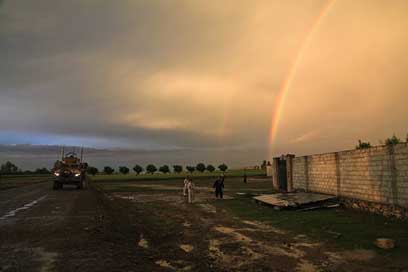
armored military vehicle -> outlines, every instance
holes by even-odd
[[[81,155],[79,159],[77,155],[74,151],[64,154],[64,149],[62,149],[62,159],[55,162],[54,166],[53,171],[55,177],[53,186],[53,190],[62,189],[64,184],[71,185],[76,185],[76,189],[80,189],[84,188],[86,176],[87,163],[83,162],[83,151],[81,148]]]

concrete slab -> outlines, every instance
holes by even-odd
[[[291,193],[283,194],[285,193],[271,194],[267,194],[254,197],[254,200],[264,204],[273,206],[281,209],[288,208],[299,208],[323,203],[336,200],[337,198],[334,196],[321,194],[300,192],[298,193]]]

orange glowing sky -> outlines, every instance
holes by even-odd
[[[293,0],[165,1],[63,1],[41,0],[29,2],[21,0],[4,0],[0,6],[0,104],[0,143],[19,143],[22,135],[46,135],[32,143],[46,143],[50,138],[71,137],[81,144],[139,148],[166,148],[213,149],[224,153],[231,149],[253,150],[262,149],[268,157],[282,153],[304,154],[352,148],[359,138],[375,143],[395,133],[404,138],[408,130],[408,78],[406,74],[408,67],[408,34],[408,1],[402,0]]]

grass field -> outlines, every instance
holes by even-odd
[[[52,175],[43,175],[38,174],[34,175],[0,175],[0,190],[4,190],[19,187],[47,181],[51,181],[53,177]]]
[[[223,173],[220,171],[215,171],[211,173],[207,171],[202,173],[195,171],[193,174],[185,172],[179,174],[177,173],[171,173],[165,174],[161,173],[149,174],[146,173],[138,175],[134,173],[125,174],[114,174],[110,175],[102,174],[98,174],[91,179],[98,181],[121,181],[144,180],[171,180],[182,179],[186,177],[187,175],[194,179],[203,179],[214,178],[219,176]],[[233,169],[228,171],[224,174],[228,177],[241,177],[245,174],[243,169]],[[245,170],[248,177],[262,176],[266,176],[266,170]]]
[[[388,219],[383,216],[365,213],[343,208],[326,210],[316,210],[304,212],[284,210],[278,211],[266,206],[260,206],[255,204],[247,197],[240,197],[226,202],[216,202],[217,207],[225,209],[229,213],[244,220],[252,220],[261,221],[283,229],[289,230],[295,234],[304,234],[317,240],[333,244],[340,248],[347,249],[368,249],[375,250],[381,254],[387,254],[404,257],[408,251],[408,222],[394,219]],[[386,252],[375,247],[374,243],[375,239],[385,237],[393,239],[397,241],[398,247],[390,252]]]
[[[247,184],[243,183],[243,178],[231,176],[227,177],[225,183],[225,194],[234,198],[223,201],[215,201],[209,200],[217,209],[224,210],[229,216],[243,220],[251,220],[263,222],[291,233],[295,236],[302,234],[324,243],[343,249],[363,249],[374,250],[382,254],[387,254],[391,256],[404,256],[408,251],[408,222],[390,219],[381,216],[359,212],[342,208],[326,210],[317,210],[305,212],[293,211],[277,211],[269,207],[256,204],[252,199],[253,195],[265,193],[273,193],[272,184],[270,180],[256,176],[249,179]],[[169,179],[132,179],[120,178],[116,175],[110,177],[102,176],[103,178],[95,179],[95,184],[108,193],[121,193],[169,195],[180,194],[182,187],[182,176]],[[378,249],[373,244],[376,239],[382,237],[393,238],[397,243],[397,248],[389,252]],[[194,179],[197,190],[206,190],[212,193],[212,185],[215,178],[201,177]],[[161,209],[167,209],[164,205]],[[236,193],[246,193],[238,195]]]
[[[180,190],[182,190],[183,182],[183,176],[170,179],[133,180],[119,179],[118,178],[110,180],[106,179],[93,179],[94,182],[104,190],[108,192],[154,192],[158,193],[169,192]],[[270,193],[274,192],[271,181],[266,183],[265,179],[254,177],[249,177],[246,185],[241,177],[228,177],[227,175],[225,182],[225,193],[228,194],[234,195],[239,192],[249,194],[253,194]],[[200,177],[196,179],[193,178],[194,183],[198,191],[201,188],[212,188],[214,182],[217,177]]]

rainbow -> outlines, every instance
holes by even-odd
[[[282,113],[289,90],[294,80],[297,69],[303,58],[305,52],[311,41],[314,34],[319,27],[323,19],[327,14],[330,9],[333,5],[336,0],[328,0],[325,4],[316,18],[311,25],[310,30],[306,34],[304,39],[292,62],[288,71],[282,83],[277,96],[276,99],[274,110],[272,114],[271,123],[269,134],[269,157],[272,157],[275,140],[277,136],[278,127],[281,120]]]

